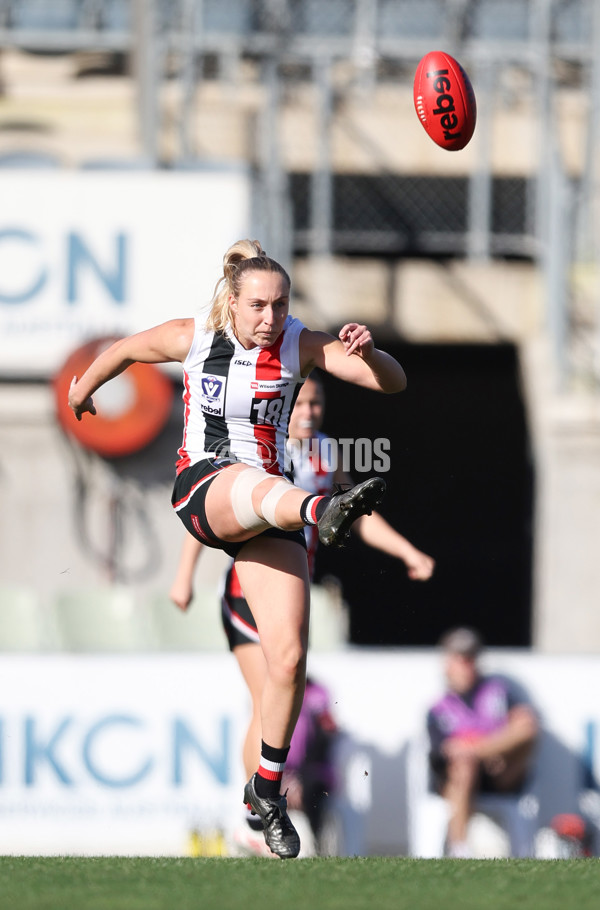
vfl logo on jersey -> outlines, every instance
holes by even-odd
[[[203,374],[201,380],[202,397],[200,404],[201,410],[205,413],[217,416],[223,416],[223,403],[226,380],[224,377],[218,377],[211,374]]]
[[[208,402],[216,402],[220,396],[223,386],[223,381],[214,376],[204,374],[201,380],[201,384],[203,396]]]

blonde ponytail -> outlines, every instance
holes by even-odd
[[[223,274],[215,286],[211,303],[211,308],[206,324],[207,331],[225,332],[228,327],[234,325],[229,303],[230,295],[237,299],[239,295],[243,276],[249,271],[263,271],[279,273],[291,284],[288,274],[279,263],[267,256],[259,241],[255,240],[244,239],[238,241],[229,248],[223,257]]]

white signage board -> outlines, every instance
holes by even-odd
[[[3,658],[2,678],[0,814],[5,820],[0,837],[0,853],[29,853],[185,855],[192,831],[220,828],[223,819],[241,819],[242,806],[241,740],[247,712],[247,698],[236,664],[213,654],[182,658],[70,656]]]
[[[72,350],[93,337],[131,333],[174,317],[194,315],[208,303],[222,268],[222,257],[229,245],[249,233],[250,179],[246,170],[181,172],[142,171],[44,172],[0,171],[0,376],[51,377]]]
[[[249,698],[234,658],[228,654],[199,654],[2,656],[0,674],[0,854],[97,854],[186,855],[192,833],[222,830],[227,839],[243,818],[244,771],[240,757],[250,711]],[[349,854],[380,852],[394,854],[406,850],[407,798],[405,768],[407,748],[423,730],[425,711],[442,690],[439,656],[432,652],[351,650],[333,653],[315,652],[310,658],[310,672],[330,689],[333,712],[342,732],[338,769],[340,792],[338,808],[345,819],[344,847]],[[485,662],[491,670],[505,673],[523,686],[540,713],[544,732],[535,792],[541,801],[539,824],[546,824],[553,813],[576,811],[578,791],[585,783],[580,771],[587,765],[600,777],[600,709],[597,696],[600,658],[491,653]]]

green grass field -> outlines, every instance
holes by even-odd
[[[460,910],[566,910],[596,910],[600,904],[600,859],[543,861],[529,860],[420,860],[397,858],[323,858],[283,862],[269,859],[201,858],[197,859],[0,857],[0,908],[20,910],[187,910],[195,907],[204,910],[251,910],[255,907],[288,910]]]

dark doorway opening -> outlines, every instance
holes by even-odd
[[[389,522],[420,549],[437,559],[436,575],[426,583],[409,581],[402,563],[360,543],[356,538],[343,550],[318,549],[316,582],[331,574],[341,580],[344,598],[350,607],[350,639],[355,645],[432,646],[448,627],[465,624],[477,627],[490,646],[530,646],[531,638],[533,469],[517,350],[513,345],[410,345],[385,341],[379,345],[398,358],[407,371],[408,389],[398,396],[383,396],[325,377],[327,400],[324,429],[331,437],[389,439],[390,471],[384,475],[389,489],[380,511]],[[351,469],[356,482],[378,472],[357,470],[356,463]]]

